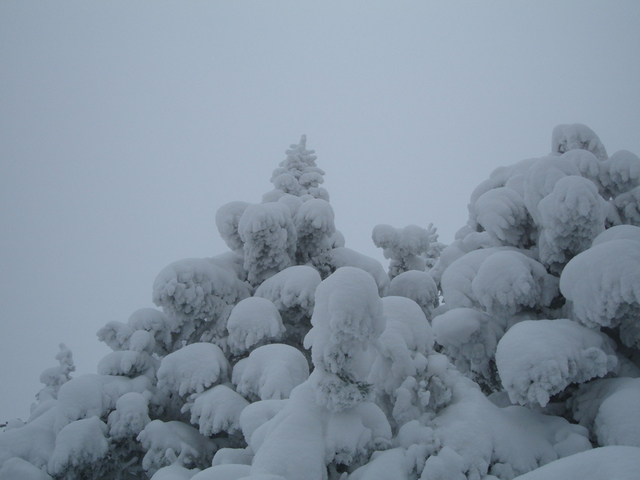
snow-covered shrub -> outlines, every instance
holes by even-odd
[[[511,188],[505,187],[499,187],[488,191],[480,196],[472,206],[476,222],[494,238],[506,245],[517,247],[523,247],[529,244],[531,234],[530,217],[521,195]]]
[[[359,253],[346,247],[338,247],[331,250],[328,254],[330,258],[329,262],[333,271],[342,267],[353,267],[361,269],[369,273],[374,279],[378,288],[378,292],[381,297],[386,295],[388,292],[390,281],[388,274],[384,270],[380,262],[373,258]]]
[[[218,231],[221,237],[232,251],[242,250],[243,246],[243,242],[238,231],[238,227],[239,221],[243,214],[249,203],[240,201],[234,201],[224,205],[217,210],[215,220]]]
[[[586,150],[594,154],[598,160],[602,161],[607,159],[606,149],[595,132],[585,125],[579,124],[565,124],[554,127],[552,134],[552,152],[561,154],[576,149]]]
[[[334,219],[335,217],[334,212],[331,206],[327,201],[320,199],[312,199],[302,203],[293,219],[297,234],[297,239],[296,262],[299,264],[305,264],[309,262],[316,264],[323,264],[322,257],[332,248],[331,243],[331,238],[335,231]]]
[[[260,297],[250,297],[239,302],[232,310],[227,322],[227,328],[229,335],[227,340],[231,353],[238,355],[264,344],[277,341],[281,339],[285,331],[279,311],[271,301]]]
[[[149,417],[148,399],[145,395],[135,392],[129,392],[117,399],[115,409],[109,415],[108,420],[109,434],[115,441],[130,437],[136,437],[145,426],[151,421]]]

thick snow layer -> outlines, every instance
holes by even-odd
[[[161,311],[151,308],[142,308],[132,313],[128,320],[127,325],[135,331],[141,330],[149,332],[154,336],[157,353],[164,355],[170,351],[172,340],[171,333],[178,328],[177,321],[169,317]]]
[[[536,306],[549,306],[554,297],[558,294],[558,279],[548,274],[541,264],[521,253],[516,251],[497,251],[483,261],[471,283],[471,289],[478,302],[488,313],[505,317],[510,317],[525,308],[532,308]]]
[[[522,196],[510,188],[500,187],[488,191],[480,196],[474,205],[470,206],[470,210],[479,225],[493,237],[506,245],[520,247],[524,245],[529,239],[528,231],[529,215],[524,203]]]
[[[509,329],[499,342],[496,353],[496,363],[502,383],[513,403],[546,405],[552,395],[562,391],[571,383],[581,383],[595,377],[602,377],[617,367],[617,359],[605,336],[569,320],[532,320],[520,322]]]
[[[30,463],[18,457],[14,457],[1,464],[0,471],[0,480],[53,480],[51,476],[44,471],[36,467]]]
[[[277,202],[249,205],[245,210],[238,224],[239,233],[244,245],[244,267],[248,273],[248,280],[253,285],[257,285],[276,273],[294,264],[297,236],[289,208],[285,204]]]
[[[313,327],[304,339],[304,347],[312,349],[312,358],[316,371],[320,370],[333,374],[321,376],[318,393],[330,409],[340,410],[352,401],[356,403],[367,396],[362,396],[363,389],[369,388],[359,382],[365,382],[370,366],[372,342],[383,332],[385,325],[382,300],[378,297],[378,290],[375,282],[371,276],[361,269],[352,267],[344,267],[337,270],[320,284],[316,291],[316,303],[311,322]]]
[[[192,403],[187,404],[183,410],[190,409],[191,413],[191,422],[198,425],[200,433],[206,436],[211,436],[223,431],[232,434],[240,429],[239,419],[242,411],[249,403],[240,395],[225,385],[217,385],[211,389],[196,395]]]
[[[0,435],[0,466],[10,459],[16,457],[20,458],[39,468],[46,469],[47,463],[54,449],[55,441],[55,434],[53,430],[53,425],[59,410],[54,406],[30,422],[20,427],[7,430]],[[55,400],[50,401],[55,404]]]
[[[249,285],[239,280],[233,272],[223,269],[209,259],[192,259],[178,260],[163,269],[156,278],[153,285],[153,300],[155,304],[162,307],[164,311],[183,320],[196,320],[215,321],[227,306],[249,296]]]
[[[243,248],[243,243],[238,232],[238,223],[249,203],[240,201],[235,201],[225,204],[217,210],[215,220],[218,231],[221,237],[230,249],[235,251]]]
[[[174,464],[162,468],[157,471],[151,478],[151,480],[189,480],[196,474],[201,471],[198,469],[188,469],[178,464]]]
[[[589,429],[593,431],[599,445],[624,445],[640,447],[640,406],[638,402],[640,395],[640,378],[621,377],[617,378],[597,380],[581,386],[572,403],[574,418]]]
[[[601,180],[607,190],[611,192],[612,196],[616,197],[637,187],[640,186],[640,158],[633,153],[625,150],[615,152],[609,159],[607,168],[601,176]]]
[[[55,441],[55,448],[48,462],[48,472],[54,476],[64,475],[67,470],[79,467],[90,468],[92,464],[99,465],[99,461],[107,454],[109,447],[107,439],[108,427],[96,415],[92,417],[75,421],[65,426],[58,434]]]
[[[382,411],[372,403],[364,403],[338,413],[332,413],[316,403],[312,379],[296,388],[282,410],[252,435],[249,446],[256,452],[252,466],[252,474],[276,474],[291,480],[324,480],[328,477],[325,465],[332,463],[348,464],[365,460],[373,449],[388,445],[391,437],[391,430]]]
[[[135,438],[150,421],[148,407],[148,400],[145,395],[135,392],[128,392],[116,400],[115,410],[110,413],[108,419],[109,433],[112,439],[119,440],[131,437]]]
[[[373,258],[359,253],[346,247],[333,248],[329,253],[330,261],[333,268],[337,269],[343,267],[353,267],[361,269],[369,273],[374,279],[377,285],[378,292],[381,297],[386,295],[388,291],[390,280],[388,275],[385,271],[380,262]]]
[[[232,353],[238,355],[263,344],[280,340],[285,331],[280,314],[277,308],[270,300],[259,297],[250,297],[244,299],[234,306],[227,321],[227,328],[229,335],[227,342]]]
[[[602,161],[607,159],[606,149],[595,132],[588,127],[582,124],[563,124],[555,127],[552,133],[552,152],[562,154],[571,150],[578,149],[586,150],[594,154],[598,160]]]
[[[507,479],[532,470],[559,458],[592,448],[585,427],[570,424],[563,418],[539,414],[520,406],[499,407],[490,402],[470,380],[463,377],[453,381],[454,401],[437,415],[432,424],[440,451],[426,460],[421,480],[477,479],[484,478],[488,474]]]
[[[148,353],[128,350],[120,350],[108,354],[99,361],[97,368],[97,372],[101,375],[120,375],[134,377],[146,371],[156,363]]]
[[[576,176],[566,176],[557,181],[552,192],[540,201],[538,205],[540,216],[539,256],[543,264],[558,272],[562,271],[562,266],[575,255],[589,248],[592,242],[604,229],[606,214],[604,199],[600,196],[594,183],[584,178]]]
[[[295,348],[285,344],[273,344],[260,347],[252,351],[249,357],[241,360],[234,366],[232,380],[237,387],[238,393],[253,400],[259,399],[263,400],[288,398],[293,388],[305,381],[309,376],[309,369],[307,361],[303,354]]]
[[[321,280],[320,274],[312,267],[302,265],[289,267],[266,280],[257,288],[254,296],[264,298],[274,303],[280,312],[284,321],[291,323],[297,323],[302,316],[311,317],[315,301],[315,291]]]
[[[333,209],[327,201],[320,199],[312,199],[303,203],[298,210],[293,220],[297,233],[297,242],[296,259],[297,263],[302,264],[309,262],[314,258],[325,253],[331,249],[331,237],[335,232],[335,226],[334,221],[335,217]]]
[[[631,190],[616,197],[614,203],[620,212],[621,220],[626,223],[637,226],[640,226],[640,186]]]
[[[221,465],[213,466],[202,471],[193,476],[191,480],[237,480],[249,476],[251,472],[251,467],[248,465],[239,465],[230,464],[226,465]]]
[[[194,343],[172,353],[163,358],[157,373],[158,383],[158,388],[166,387],[172,392],[184,396],[194,393],[200,393],[211,386],[226,380],[229,372],[229,364],[221,349],[216,345],[208,343]]]
[[[571,160],[561,157],[551,156],[541,158],[527,170],[524,183],[524,191],[523,200],[531,216],[536,224],[540,224],[541,218],[538,206],[541,200],[552,192],[557,182],[566,176],[580,176],[580,172],[577,166]]]
[[[199,433],[197,429],[178,421],[163,422],[159,420],[154,420],[147,424],[137,438],[147,452],[142,461],[142,467],[149,473],[153,473],[161,467],[176,463],[181,466],[202,468],[204,466],[209,466],[216,448],[215,444],[209,439]]]
[[[436,230],[431,224],[427,230],[415,225],[409,225],[401,229],[397,229],[389,225],[382,224],[374,227],[372,234],[372,240],[377,247],[383,249],[383,253],[385,257],[391,260],[389,268],[389,276],[392,278],[403,272],[410,270],[415,270],[424,271],[426,266],[425,259],[420,255],[427,254],[436,242],[438,237]]]
[[[504,323],[497,321],[492,317],[478,310],[469,308],[454,308],[434,318],[432,323],[436,342],[444,348],[443,353],[450,357],[458,369],[465,374],[472,372],[472,378],[478,375],[488,381],[492,381],[493,376],[491,362],[495,355],[498,341],[504,333],[505,327]]]
[[[261,426],[265,424],[279,412],[283,409],[288,400],[263,400],[252,403],[243,409],[240,415],[239,423],[247,444],[251,444],[253,435]]]
[[[592,247],[573,258],[562,272],[560,283],[561,292],[572,304],[575,318],[590,328],[605,327],[619,328],[620,338],[626,346],[640,345],[640,249],[636,240],[611,240]]]
[[[596,246],[611,240],[632,240],[640,242],[640,227],[631,225],[619,225],[610,228],[598,235],[592,242],[592,247]]]
[[[402,273],[393,278],[390,283],[389,296],[400,296],[408,298],[417,303],[423,311],[427,319],[431,319],[432,310],[439,305],[439,294],[437,286],[432,276],[425,272],[415,270],[411,270]]]
[[[637,480],[640,470],[640,449],[634,447],[612,446],[608,447],[597,448],[557,460],[529,473],[519,476],[515,480],[608,480]]]

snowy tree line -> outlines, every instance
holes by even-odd
[[[640,461],[640,158],[624,150],[609,156],[596,133],[582,124],[556,126],[550,155],[498,168],[471,193],[468,221],[448,247],[439,242],[435,227],[377,225],[371,239],[389,261],[388,272],[378,261],[345,247],[314,152],[306,149],[306,137],[291,147],[271,178],[274,187],[258,205],[234,200],[218,209],[215,222],[230,251],[211,258],[179,260],[160,271],[153,285],[153,302],[159,307],[136,310],[126,322],[112,321],[99,330],[98,338],[113,350],[98,363],[97,373],[72,377],[75,368],[70,350],[61,344],[57,365],[42,372],[42,385],[27,421],[10,420],[0,436],[0,480],[16,479],[291,480],[501,480],[638,478]]]

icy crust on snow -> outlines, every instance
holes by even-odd
[[[419,305],[428,319],[430,319],[434,308],[438,307],[439,303],[439,294],[437,286],[432,276],[425,272],[415,270],[411,270],[402,273],[393,278],[390,283],[389,292],[389,296],[399,296],[409,298]]]
[[[569,176],[560,179],[555,185],[553,191],[539,202],[538,207],[541,218],[540,222],[541,228],[539,239],[539,255],[542,263],[553,271],[559,273],[566,262],[575,255],[589,248],[596,236],[603,232],[606,215],[605,208],[606,202],[599,194],[594,183],[584,178],[576,176]]]
[[[560,288],[563,295],[572,303],[574,317],[589,328],[604,327],[618,328],[621,340],[624,345],[638,347],[640,342],[640,249],[636,240],[608,240],[591,248],[574,257],[563,270],[560,281]]]
[[[154,420],[147,424],[137,438],[146,452],[142,462],[142,468],[150,474],[162,467],[175,464],[186,467],[206,468],[211,464],[211,460],[216,449],[215,444],[208,438],[200,434],[197,429],[178,421],[164,422],[160,420]]]
[[[223,382],[227,379],[230,368],[227,360],[222,351],[217,345],[208,343],[193,343],[164,357],[157,372],[158,388],[165,388],[175,394],[185,396],[194,393],[200,393],[214,384]]]
[[[640,378],[619,377],[621,378],[603,379],[588,383],[580,387],[572,402],[572,406],[574,419],[594,432],[598,444],[602,446],[613,445],[623,445],[640,447],[640,405],[637,400],[640,396]]]
[[[221,237],[232,251],[236,251],[243,248],[243,242],[238,231],[238,227],[239,221],[245,210],[251,204],[241,201],[234,201],[224,205],[217,210],[215,220],[218,231]]]
[[[311,317],[315,301],[315,291],[321,280],[320,275],[316,269],[303,265],[290,267],[276,274],[263,282],[256,290],[254,296],[264,298],[274,303],[285,322],[296,323],[303,317]]]
[[[632,240],[640,242],[640,227],[631,225],[617,225],[606,230],[597,236],[593,241],[591,246],[593,247],[612,240]]]
[[[255,453],[251,471],[252,475],[261,474],[280,475],[288,480],[327,479],[326,465],[341,463],[349,465],[355,462],[365,461],[370,453],[376,448],[387,445],[391,437],[391,430],[382,411],[372,403],[366,402],[340,412],[331,412],[317,403],[312,378],[293,390],[290,398],[276,415],[257,429],[251,436],[249,446]]]
[[[295,264],[295,258],[297,234],[289,209],[285,204],[276,202],[248,205],[238,223],[239,235],[243,242],[244,256],[244,267],[248,274],[248,281],[253,285],[258,285],[271,276]]]
[[[293,388],[305,381],[309,376],[309,368],[306,358],[298,349],[284,344],[273,344],[260,347],[252,351],[248,357],[239,361],[233,368],[232,382],[236,385],[236,389],[238,393],[253,401],[288,398]]]
[[[582,124],[563,124],[555,127],[552,133],[552,152],[560,154],[573,150],[578,149],[586,150],[593,153],[598,160],[603,161],[607,159],[606,149],[595,132],[588,127]]]
[[[385,271],[380,262],[373,258],[359,253],[346,247],[333,248],[328,254],[330,264],[333,269],[338,269],[342,267],[353,267],[358,268],[367,272],[373,277],[377,285],[378,292],[381,297],[385,296],[388,292],[390,281],[388,274]]]
[[[216,321],[226,307],[250,295],[249,286],[244,282],[240,281],[234,273],[224,269],[217,265],[210,259],[191,259],[178,260],[163,269],[156,278],[153,285],[153,300],[155,304],[162,307],[164,311],[184,322],[188,320]]]
[[[594,449],[576,454],[553,462],[544,466],[539,469],[517,477],[513,480],[548,480],[552,479],[573,480],[637,480],[640,469],[640,449],[633,447],[612,446]]]
[[[231,353],[236,355],[241,354],[266,343],[280,341],[285,331],[280,314],[276,306],[270,300],[260,297],[250,297],[239,301],[232,310],[227,321],[227,329],[229,333],[227,341]]]
[[[506,325],[500,322],[496,322],[492,317],[478,310],[469,308],[455,308],[433,318],[432,324],[436,342],[443,347],[443,351],[453,362],[460,371],[466,374],[471,373],[470,377],[475,380],[493,383],[495,382],[492,364],[498,342],[504,333]]]
[[[581,383],[595,377],[602,377],[617,368],[617,359],[605,336],[566,319],[558,320],[532,320],[520,322],[507,331],[498,344],[496,355],[496,363],[501,380],[512,402],[524,405],[538,404],[544,407],[548,403],[551,396],[562,391],[571,383]]]
[[[183,407],[183,411],[191,410],[191,423],[199,426],[199,430],[202,435],[211,436],[223,431],[232,434],[240,430],[239,418],[242,411],[249,403],[240,395],[230,388],[225,385],[218,385],[206,391],[196,395]]]
[[[75,421],[65,426],[58,434],[55,441],[55,447],[48,463],[48,472],[54,476],[61,476],[66,474],[68,470],[80,467],[91,467],[100,468],[101,464],[99,461],[104,458],[110,448],[107,439],[108,427],[96,415],[92,417]]]
[[[335,217],[333,209],[327,201],[320,199],[311,199],[302,203],[293,219],[297,234],[296,263],[303,264],[310,262],[318,262],[317,258],[332,249],[331,238],[336,231],[334,221]]]

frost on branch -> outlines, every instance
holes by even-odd
[[[75,421],[63,428],[57,436],[54,450],[48,462],[48,472],[54,476],[62,476],[69,479],[81,479],[94,474],[93,472],[89,474],[83,471],[100,470],[107,466],[100,462],[106,455],[109,449],[107,438],[108,428],[98,417],[93,416],[89,418]]]
[[[216,448],[214,443],[199,433],[197,429],[178,421],[163,422],[159,420],[154,420],[148,424],[138,436],[138,440],[146,452],[142,462],[142,467],[151,477],[159,468],[169,465],[175,464],[179,466],[205,468],[209,466]]]
[[[498,342],[506,329],[505,322],[497,322],[490,316],[473,308],[454,308],[440,315],[435,317],[432,323],[436,342],[443,347],[442,352],[446,354],[460,371],[481,385],[488,387],[488,391],[497,391],[498,383],[494,358]]]
[[[112,439],[116,440],[120,440],[131,437],[136,437],[145,426],[151,421],[149,417],[148,398],[144,395],[137,392],[129,392],[117,399],[115,409],[109,414],[108,421],[109,433]]]
[[[310,262],[315,265],[321,265],[327,262],[322,257],[332,248],[331,239],[336,230],[334,223],[335,214],[332,207],[327,201],[320,199],[310,199],[303,203],[297,211],[293,219],[297,234],[296,264],[306,264]]]
[[[571,383],[581,383],[595,377],[602,377],[617,368],[617,359],[605,336],[566,319],[550,320],[524,321],[515,325],[503,336],[498,345],[496,355],[497,368],[503,385],[509,394],[511,401],[524,405],[531,404],[538,404],[544,407],[548,403],[551,396],[562,391]]]
[[[564,269],[560,281],[560,288],[563,294],[572,305],[575,318],[589,328],[607,327],[616,328],[624,346],[640,348],[640,249],[637,241],[622,239],[606,241],[587,250],[573,258]]]
[[[604,231],[606,212],[605,208],[606,202],[598,193],[596,186],[590,181],[581,177],[573,176],[568,176],[560,179],[555,185],[553,191],[539,202],[538,207],[541,218],[540,222],[539,255],[542,263],[554,272],[559,273],[566,262],[579,253],[589,248],[594,238]]]
[[[232,310],[227,322],[227,328],[229,335],[227,342],[232,354],[238,355],[251,350],[262,345],[280,340],[285,331],[279,311],[271,301],[260,297],[249,297],[239,302]]]
[[[385,324],[382,312],[382,305],[376,285],[371,276],[362,270],[351,267],[343,267],[322,282],[316,290],[316,303],[311,322],[313,327],[305,339],[305,347],[312,349],[312,360],[318,374],[325,372],[318,384],[318,401],[333,411],[339,411],[368,398],[372,386],[366,383],[368,351],[370,344],[382,333]]]
[[[405,271],[414,270],[424,271],[427,266],[427,258],[429,261],[429,268],[433,266],[443,247],[437,240],[436,228],[430,224],[426,230],[415,225],[409,225],[400,230],[389,225],[383,224],[375,226],[372,233],[373,241],[377,248],[382,248],[385,258],[390,259],[389,274],[391,279]]]
[[[245,210],[250,204],[246,202],[239,201],[236,201],[225,204],[217,210],[215,220],[218,231],[221,237],[232,251],[237,251],[243,249],[243,242],[238,231],[238,227],[239,221]]]
[[[156,278],[153,285],[153,300],[156,305],[161,306],[166,313],[177,318],[180,325],[179,339],[189,342],[197,341],[207,328],[215,328],[218,321],[229,310],[229,306],[234,304],[238,301],[249,296],[249,286],[244,282],[240,281],[234,273],[217,265],[210,259],[185,259],[171,264],[161,271]]]
[[[603,161],[607,159],[607,154],[604,146],[597,135],[587,126],[580,124],[572,124],[568,125],[559,125],[554,128],[552,135],[552,152],[562,154],[571,150],[578,149],[586,150],[594,154],[598,160]]]
[[[239,233],[244,245],[244,267],[248,272],[248,281],[253,285],[258,285],[271,276],[295,264],[296,241],[297,236],[289,208],[282,203],[275,202],[249,205],[245,210],[238,224]]]
[[[217,345],[206,343],[194,343],[172,353],[163,358],[157,374],[158,380],[158,388],[167,388],[170,392],[184,397],[193,393],[200,393],[214,384],[221,383],[227,379],[229,370],[229,364],[222,351]]]
[[[290,346],[281,344],[272,344],[257,348],[246,358],[241,360],[234,366],[232,380],[240,394],[254,401],[259,399],[264,400],[288,398],[293,388],[305,381],[309,376],[309,367],[306,359],[300,351]]]
[[[480,196],[472,207],[472,213],[477,223],[491,236],[506,246],[525,247],[531,242],[531,220],[521,195],[511,188],[505,187],[500,187],[488,191]]]
[[[209,436],[216,434],[222,431],[232,434],[240,430],[239,420],[240,414],[245,407],[250,404],[243,397],[225,385],[218,385],[206,391],[195,395],[194,397],[182,410],[190,410],[191,414],[191,423],[199,425],[199,430],[202,435]]]
[[[439,295],[438,288],[432,276],[425,272],[415,270],[411,270],[402,273],[392,279],[390,283],[389,296],[400,296],[408,298],[417,303],[423,311],[427,319],[431,319],[433,309],[439,306]]]

